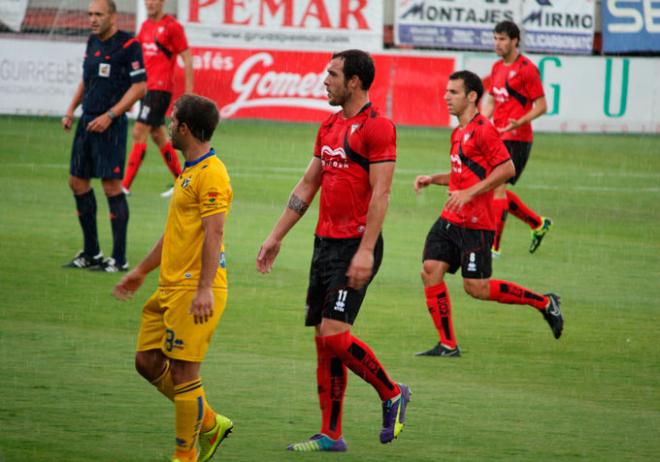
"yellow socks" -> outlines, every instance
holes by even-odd
[[[200,378],[174,386],[175,419],[176,423],[176,456],[183,461],[192,460],[196,460],[196,453],[195,446],[205,412],[205,397],[201,380]]]
[[[159,377],[152,381],[151,384],[155,386],[159,391],[171,401],[174,401],[175,392],[171,374],[171,364],[168,359],[165,364],[165,368]]]

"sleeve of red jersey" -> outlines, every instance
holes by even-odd
[[[368,119],[367,131],[367,143],[368,151],[367,155],[370,163],[392,161],[396,161],[396,129],[392,121],[383,117],[377,117],[372,119]]]
[[[170,36],[170,40],[172,51],[177,54],[183,52],[189,48],[185,32],[182,26],[179,22],[173,22],[169,29]]]
[[[319,128],[316,136],[313,155],[316,157],[321,158],[321,132],[323,128],[324,124],[322,124]]]
[[[494,168],[510,159],[510,155],[499,134],[492,124],[484,124],[484,125],[481,131],[481,140],[480,144],[485,155],[486,162],[493,168]]]
[[[544,90],[541,79],[540,74],[537,67],[530,61],[528,66],[524,66],[523,69],[525,69],[525,77],[527,94],[529,99],[533,101],[541,97],[545,96]]]
[[[143,60],[141,45],[138,40],[134,38],[125,43],[124,45],[127,49],[127,54],[130,65],[129,76],[130,74],[131,83],[137,83],[146,81],[146,73]]]
[[[489,94],[493,95],[493,81],[494,81],[493,77],[495,74],[496,70],[497,62],[496,62],[492,65],[490,74],[487,79],[487,86],[486,90]]]

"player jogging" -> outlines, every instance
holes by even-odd
[[[413,184],[416,192],[432,184],[448,186],[449,196],[438,219],[428,233],[423,252],[422,280],[424,285],[427,307],[439,334],[439,343],[429,350],[417,354],[424,356],[441,356],[458,357],[461,353],[454,334],[449,293],[444,278],[446,273],[455,273],[460,267],[465,291],[474,298],[509,304],[530,305],[541,313],[557,339],[561,336],[564,321],[560,309],[559,297],[552,293],[541,295],[511,282],[500,280],[491,280],[492,266],[491,248],[495,226],[491,205],[493,189],[515,174],[515,167],[495,128],[477,109],[483,90],[482,82],[476,74],[468,71],[459,71],[450,75],[444,98],[450,113],[458,118],[458,125],[451,134],[451,172],[431,175],[417,176]]]
[[[184,95],[174,105],[170,125],[173,147],[181,150],[185,159],[184,170],[176,181],[164,233],[140,264],[115,286],[112,295],[121,300],[128,300],[142,284],[147,274],[160,266],[158,289],[144,305],[137,344],[136,367],[139,373],[175,404],[176,446],[173,462],[205,462],[212,458],[219,444],[233,429],[232,421],[214,411],[207,402],[199,372],[212,336],[224,311],[227,298],[227,276],[223,242],[224,226],[233,195],[226,168],[210,146],[210,139],[219,121],[219,115],[214,102],[200,96]],[[199,452],[195,449],[199,435]]]
[[[387,209],[396,157],[396,134],[394,124],[370,104],[368,92],[376,73],[371,56],[361,50],[348,50],[333,54],[327,70],[328,74],[324,82],[331,105],[343,108],[323,122],[318,131],[313,156],[304,174],[294,188],[284,212],[259,250],[256,264],[259,271],[265,273],[270,271],[285,236],[304,214],[320,188],[320,211],[316,229],[307,296],[306,326],[315,326],[317,361],[317,382],[322,418],[321,430],[308,440],[287,446],[290,451],[346,451],[347,446],[342,434],[342,409],[347,380],[347,368],[372,385],[382,401],[383,423],[380,433],[380,443],[389,443],[401,433],[410,396],[409,387],[392,381],[370,347],[351,333],[351,327],[357,316],[369,284],[379,269],[383,254],[383,242],[381,231]]]
[[[193,75],[191,55],[183,28],[177,20],[164,12],[164,0],[145,0],[148,18],[142,25],[137,37],[141,44],[147,73],[147,95],[141,100],[138,118],[133,130],[133,146],[130,153],[125,176],[122,183],[125,192],[129,193],[131,186],[146,155],[148,135],[156,143],[165,162],[172,175],[176,178],[181,174],[181,167],[176,153],[167,135],[165,128],[165,114],[170,104],[172,95],[174,71],[178,55],[183,59],[185,80],[184,93],[191,93],[193,89]],[[165,198],[171,194],[172,188],[161,195]]]
[[[495,52],[502,58],[492,66],[490,89],[483,108],[483,115],[487,118],[493,117],[493,122],[510,154],[516,170],[515,175],[506,181],[514,186],[519,179],[529,158],[533,139],[531,121],[547,112],[547,105],[541,80],[537,67],[526,57],[519,52],[520,32],[516,24],[510,21],[503,21],[496,25],[494,31]],[[509,212],[530,226],[532,235],[529,252],[534,253],[540,245],[542,240],[552,226],[552,220],[537,214],[524,203],[518,195],[507,189],[506,182],[495,189],[493,205],[496,223],[494,240],[492,249],[494,256],[500,257],[501,239],[507,216]]]
[[[126,256],[126,239],[129,214],[128,204],[121,187],[126,152],[127,120],[125,113],[146,91],[146,77],[139,43],[128,33],[118,30],[116,24],[116,6],[114,0],[92,0],[88,7],[91,34],[88,40],[83,65],[83,77],[62,120],[64,130],[71,130],[75,108],[82,103],[83,114],[77,125],[71,153],[69,185],[75,197],[77,212],[84,239],[84,248],[64,267],[75,268],[85,268],[110,272],[125,271],[129,268]],[[100,178],[109,205],[113,242],[112,256],[104,260],[99,244],[96,219],[97,204],[94,192],[91,186],[91,178]]]

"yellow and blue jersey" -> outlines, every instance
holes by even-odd
[[[205,233],[202,223],[202,218],[221,213],[229,214],[233,194],[227,169],[221,160],[216,155],[212,148],[207,154],[192,162],[186,162],[183,172],[176,180],[170,204],[163,242],[160,270],[159,286],[165,288],[197,288],[202,264],[202,250]],[[223,243],[218,256],[218,268],[213,283],[213,289],[227,289],[227,275]]]

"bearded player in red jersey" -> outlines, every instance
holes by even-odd
[[[487,118],[493,117],[493,122],[510,154],[516,170],[515,175],[507,181],[514,186],[522,174],[529,157],[533,139],[531,122],[547,111],[547,105],[541,80],[537,67],[518,51],[520,40],[520,30],[512,21],[503,21],[496,25],[494,31],[495,52],[502,58],[493,65],[491,73],[491,86],[481,113]],[[492,250],[494,256],[499,258],[501,239],[507,216],[509,212],[530,226],[532,237],[529,252],[533,254],[552,225],[552,220],[537,214],[522,201],[518,195],[507,189],[506,182],[496,188],[494,192],[493,207],[496,219],[496,230]]]
[[[289,446],[290,451],[346,451],[347,446],[342,434],[342,412],[348,368],[374,387],[382,401],[383,423],[380,433],[380,443],[389,443],[401,433],[410,396],[409,387],[392,381],[370,347],[351,333],[351,327],[357,316],[369,284],[379,269],[383,254],[383,241],[381,231],[387,210],[396,157],[396,133],[394,124],[369,103],[368,91],[374,79],[375,69],[371,57],[361,50],[347,50],[333,55],[327,70],[328,74],[324,82],[331,105],[343,108],[324,121],[319,128],[313,156],[304,174],[292,192],[287,207],[259,251],[256,264],[261,273],[269,272],[278,254],[284,237],[300,219],[321,188],[319,217],[316,229],[307,296],[306,325],[315,327],[317,359],[317,384],[322,416],[321,430],[309,439]]]
[[[165,114],[170,104],[172,96],[174,69],[178,54],[183,58],[185,79],[184,93],[192,93],[193,83],[192,59],[184,31],[180,23],[174,18],[164,12],[164,0],[145,0],[148,18],[142,25],[137,37],[141,44],[147,73],[147,94],[141,101],[139,114],[133,130],[133,146],[129,156],[128,164],[122,184],[124,192],[128,194],[146,154],[148,135],[156,143],[169,170],[176,179],[181,174],[181,167],[176,153],[168,137],[165,127]],[[170,196],[172,189],[162,194],[163,197]]]
[[[459,71],[450,75],[444,98],[450,113],[458,118],[458,126],[451,134],[451,172],[417,176],[413,184],[416,192],[432,184],[448,186],[449,196],[439,218],[428,233],[424,248],[421,276],[424,284],[427,306],[441,339],[433,348],[417,355],[459,357],[460,351],[453,330],[450,299],[444,279],[446,273],[454,273],[461,267],[464,290],[474,298],[508,304],[529,305],[539,311],[550,326],[555,338],[561,337],[564,322],[560,309],[559,297],[551,293],[542,295],[508,281],[490,279],[492,272],[491,246],[493,241],[495,225],[491,203],[494,189],[515,175],[515,167],[496,129],[478,110],[478,103],[483,93],[483,86],[479,77],[470,71]]]

